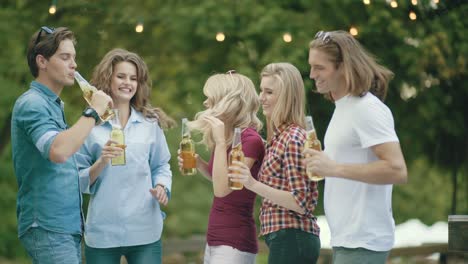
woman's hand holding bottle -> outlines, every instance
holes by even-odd
[[[251,174],[250,169],[247,165],[242,162],[237,161],[233,161],[232,165],[228,167],[230,172],[228,175],[231,181],[236,182],[242,183],[247,189],[251,189],[254,184],[258,181],[254,179]]]
[[[123,145],[118,145],[118,143],[112,140],[108,140],[104,146],[103,147],[101,153],[101,155],[98,161],[108,164],[112,158],[118,157],[119,156],[123,154],[124,148],[127,146]]]

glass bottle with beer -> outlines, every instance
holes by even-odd
[[[93,86],[85,79],[80,75],[78,71],[75,71],[74,75],[75,79],[77,82],[83,93],[84,98],[88,104],[89,105],[91,105],[91,100],[94,93],[95,92],[97,92],[97,88]],[[101,121],[103,122],[111,120],[113,117],[113,113],[112,109],[109,108],[111,107],[107,107],[106,111],[100,116]]]
[[[181,158],[183,159],[182,170],[182,175],[194,175],[197,171],[196,167],[195,146],[193,141],[191,138],[191,134],[187,124],[188,122],[187,118],[182,118],[182,139],[180,143]]]
[[[118,109],[113,109],[113,118],[111,121],[112,129],[110,135],[110,139],[116,142],[111,146],[114,146],[119,147],[123,149],[123,153],[120,156],[112,158],[111,161],[112,166],[124,165],[126,164],[125,149],[126,145],[125,144],[125,138],[124,134],[119,117],[119,113]]]
[[[228,160],[229,166],[232,166],[233,161],[238,161],[244,163],[244,154],[242,150],[241,135],[241,129],[237,127],[236,129],[235,127],[234,133],[231,150],[229,155],[229,159]],[[243,189],[243,184],[238,182],[234,182],[229,179],[229,188],[233,190],[239,190]]]
[[[316,151],[321,151],[321,143],[317,137],[316,131],[314,126],[313,121],[311,116],[306,116],[306,137],[305,147],[311,149],[318,150]],[[315,174],[307,168],[306,170],[307,174],[308,177],[313,181],[319,181],[324,179],[324,177]]]

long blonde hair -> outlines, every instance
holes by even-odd
[[[355,96],[363,96],[369,91],[376,96],[383,102],[386,96],[389,82],[394,76],[393,72],[381,65],[377,63],[376,58],[363,47],[352,35],[345,31],[341,31],[326,32],[320,31],[310,43],[308,48],[318,50],[327,54],[331,61],[335,63],[336,69],[342,64],[346,86],[349,93]],[[327,94],[326,98],[331,98]]]
[[[175,121],[171,118],[160,108],[153,107],[150,103],[150,96],[152,83],[148,73],[148,69],[146,63],[142,60],[140,56],[135,53],[122,49],[113,49],[106,54],[98,65],[94,69],[92,78],[90,82],[98,89],[103,91],[111,96],[111,84],[114,67],[121,62],[128,62],[136,66],[138,87],[136,93],[130,101],[130,105],[143,114],[146,118],[158,120],[160,126],[164,129],[170,128],[175,126]]]
[[[250,127],[258,131],[262,129],[262,124],[257,115],[260,104],[260,102],[253,83],[247,76],[233,72],[229,72],[225,74],[216,74],[209,77],[204,86],[203,91],[207,97],[208,109],[197,113],[194,121],[188,123],[189,127],[203,133],[203,138],[201,142],[207,145],[209,149],[213,149],[215,145],[210,125],[203,120],[203,116],[212,116],[217,118],[224,122],[225,128],[226,142],[228,145],[232,143],[233,131],[235,127],[246,128]]]
[[[275,79],[276,90],[279,92],[277,101],[271,114],[270,118],[267,118],[267,136],[270,141],[273,133],[273,128],[283,125],[295,124],[305,129],[305,93],[303,79],[298,69],[293,65],[289,63],[272,63],[265,66],[261,72],[261,77],[271,77]]]

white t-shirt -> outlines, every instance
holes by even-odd
[[[356,248],[360,247],[376,251],[389,251],[394,245],[394,222],[392,212],[392,184],[382,185],[370,184],[342,178],[328,177],[325,182],[324,201],[325,212],[331,233],[331,247],[339,247]],[[392,114],[388,107],[371,93],[367,93],[364,97],[359,97],[348,95],[335,102],[336,107],[324,138],[325,153],[333,160],[339,163],[358,164],[368,163],[379,160],[369,147],[379,144],[390,142],[398,142],[398,138],[394,129],[394,123]]]

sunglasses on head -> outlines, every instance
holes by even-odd
[[[324,31],[320,31],[316,33],[315,38],[315,39],[319,39],[319,40],[323,41],[323,43],[327,44],[331,42],[332,40],[329,32]]]
[[[225,73],[228,74],[232,76],[232,74],[235,74],[237,72],[234,70],[230,70]]]
[[[40,29],[40,30],[38,34],[35,42],[35,46],[39,43],[41,36],[42,32],[46,32],[44,33],[48,35],[50,34],[53,34],[55,32],[55,28],[51,28],[46,26],[42,26]]]
[[[336,46],[338,50],[338,54],[336,56],[336,62],[339,63],[343,61],[342,49],[340,45],[336,40],[332,39],[332,36],[330,32],[324,31],[321,31],[317,32],[314,38],[315,39],[319,40],[322,42],[319,44],[324,44],[328,46],[328,44]]]

